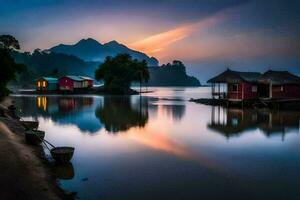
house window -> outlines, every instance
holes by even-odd
[[[281,93],[283,90],[284,92],[284,87],[282,85],[280,88]]]
[[[43,81],[43,87],[46,87],[46,81]]]
[[[233,92],[237,92],[238,90],[238,84],[232,84],[231,87],[231,91]]]
[[[41,82],[39,80],[37,83],[38,87],[41,87]]]
[[[252,92],[257,92],[257,86],[252,86]]]

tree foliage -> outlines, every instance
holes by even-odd
[[[110,92],[119,93],[126,93],[130,90],[130,86],[132,82],[147,82],[149,79],[149,72],[147,67],[147,63],[144,61],[139,61],[135,59],[133,60],[130,55],[126,54],[120,54],[115,57],[107,57],[105,61],[101,64],[95,72],[95,76],[96,80],[103,80],[105,89]]]
[[[0,72],[1,70],[0,77],[0,97],[2,97],[8,95],[7,83],[12,80],[16,79],[16,73],[20,73],[25,67],[23,64],[19,64],[15,63],[14,59],[11,57],[10,52],[11,49],[19,49],[20,47],[18,42],[13,36],[7,35],[0,35]]]
[[[15,83],[19,85],[25,86],[29,85],[34,84],[34,79],[43,76],[50,76],[57,77],[69,74],[88,76],[93,76],[95,70],[98,66],[100,62],[87,62],[80,59],[75,56],[58,53],[51,52],[47,51],[43,51],[36,49],[33,53],[25,52],[24,53],[15,51],[11,52],[11,54],[15,60],[15,61],[19,63],[23,63],[27,66],[27,70],[22,72],[21,74],[17,76],[17,80]]]
[[[185,66],[182,62],[178,60],[175,60],[171,63],[164,64],[159,67],[155,69],[150,69],[151,77],[147,85],[152,86],[200,86],[200,84],[199,80],[192,76],[187,75]]]
[[[20,48],[20,46],[18,40],[13,37],[14,36],[8,35],[0,35],[0,48],[3,49],[15,49],[19,50]]]

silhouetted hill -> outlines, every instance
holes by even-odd
[[[163,65],[159,67],[150,67],[149,69],[150,75],[150,79],[147,85],[150,86],[201,86],[200,81],[196,78],[192,76],[188,76],[186,73],[186,69],[184,65],[181,61],[173,61],[172,65],[169,63],[165,65]]]
[[[158,62],[157,59],[148,57],[146,54],[131,49],[122,44],[118,43],[117,41],[113,41],[103,44],[102,44],[95,40],[91,38],[87,38],[89,39],[83,39],[78,42],[77,43],[72,45],[60,44],[49,49],[49,51],[58,53],[62,53],[70,55],[73,55],[78,57],[85,61],[92,61],[103,62],[104,60],[107,56],[111,56],[113,57],[119,54],[127,54],[131,55],[134,59],[143,60],[147,62],[149,66],[158,66]]]
[[[49,51],[44,51],[36,50],[32,53],[26,52],[12,52],[12,55],[17,63],[22,63],[27,65],[27,70],[19,75],[16,83],[24,85],[30,84],[34,84],[34,79],[41,76],[52,76],[57,77],[68,74],[73,75],[84,75],[89,76],[94,78],[94,73],[100,62],[89,61],[89,62],[83,60],[73,55],[69,55],[61,53],[57,53]],[[195,77],[189,76],[186,73],[185,66],[179,61],[173,61],[172,64],[163,65],[159,67],[149,67],[150,74],[150,78],[148,86],[198,86],[201,84]],[[127,47],[120,45],[117,42],[113,41],[106,44],[112,52],[117,52],[115,48],[119,50],[123,48],[125,51]],[[93,39],[89,39],[84,41],[84,46],[89,42],[89,46],[98,46]],[[77,45],[81,46],[80,41]]]
[[[100,63],[96,62],[86,62],[75,56],[58,53],[50,52],[35,50],[32,54],[28,52],[23,53],[14,51],[12,55],[17,63],[22,63],[27,66],[27,70],[21,74],[18,78],[18,82],[24,84],[33,83],[34,79],[41,76],[57,76],[68,74],[72,74],[77,75],[77,74],[89,76],[94,77],[94,72]]]

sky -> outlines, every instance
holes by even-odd
[[[10,34],[16,37],[20,42],[23,51],[31,51],[37,48],[46,49],[60,43],[72,44],[84,38],[93,38],[102,43],[115,40],[129,47],[155,57],[163,64],[176,59],[184,62],[187,67],[188,73],[195,76],[204,82],[209,78],[227,68],[244,71],[264,71],[269,69],[286,70],[300,74],[300,0],[154,0],[150,1],[134,0],[84,0],[0,0],[0,34]]]

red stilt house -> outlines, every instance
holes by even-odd
[[[270,70],[266,72],[258,79],[259,98],[278,99],[299,99],[300,97],[300,77],[297,76],[292,74],[287,71],[276,71]]]
[[[258,92],[257,81],[258,79],[261,75],[261,73],[253,72],[243,72],[233,71],[228,69],[224,72],[209,80],[207,82],[212,84],[212,97],[215,98],[222,98],[226,99],[230,101],[238,101],[258,98]]]

